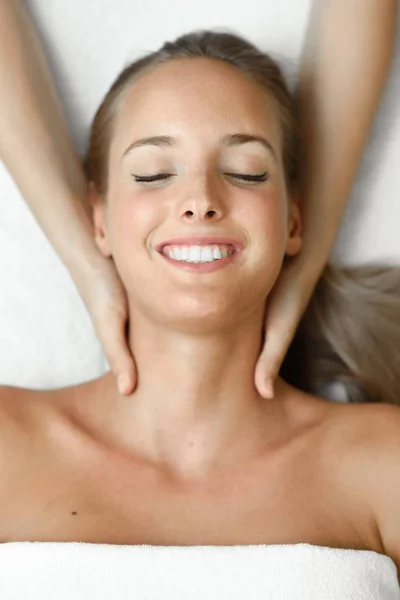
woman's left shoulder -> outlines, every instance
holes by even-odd
[[[347,466],[346,471],[352,482],[354,493],[364,498],[371,508],[385,554],[393,559],[400,573],[400,407],[384,403],[361,403],[343,406],[343,410],[332,411],[333,422],[337,427],[335,438],[340,445],[340,435],[342,436],[344,454],[341,464]]]
[[[359,450],[364,449],[367,454],[376,448],[383,452],[392,444],[400,450],[400,407],[386,403],[373,402],[357,403],[345,403],[329,401],[325,403],[325,409],[323,423],[335,439],[339,437]]]
[[[325,433],[328,443],[332,444],[338,453],[341,447],[343,457],[348,465],[355,468],[371,486],[371,493],[378,493],[378,482],[380,481],[383,489],[385,476],[390,480],[389,472],[397,484],[400,494],[400,407],[386,403],[330,403],[325,420]]]

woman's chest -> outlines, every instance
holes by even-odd
[[[377,550],[376,543],[367,527],[368,517],[365,507],[353,505],[350,494],[339,486],[336,478],[321,472],[318,461],[305,452],[289,460],[276,461],[273,466],[251,465],[234,476],[217,478],[203,486],[180,488],[168,485],[159,477],[139,469],[121,467],[121,463],[105,460],[84,460],[82,453],[79,469],[76,462],[70,465],[60,455],[40,461],[37,456],[26,464],[24,477],[20,473],[10,484],[8,492],[9,501],[3,510],[2,541],[76,541],[113,544],[188,545],[234,545],[306,543],[334,547]]]

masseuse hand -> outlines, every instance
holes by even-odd
[[[390,68],[395,46],[398,2],[394,0],[381,0],[367,3],[362,0],[330,2],[312,1],[300,69],[298,96],[300,134],[304,144],[302,156],[306,156],[302,194],[303,248],[299,257],[285,265],[268,299],[265,320],[265,343],[256,367],[255,386],[264,397],[271,397],[265,380],[275,379],[317,282],[329,258],[367,139],[372,121]]]
[[[111,369],[115,376],[122,374],[128,378],[128,384],[123,393],[131,393],[136,385],[136,367],[128,347],[125,332],[128,319],[128,306],[124,288],[113,262],[100,255],[94,241],[87,199],[87,185],[81,162],[74,147],[53,83],[52,77],[39,39],[23,3],[0,1],[0,157],[16,182],[38,223],[67,267],[88,310]]]
[[[100,341],[111,370],[117,378],[118,391],[122,394],[131,394],[136,387],[137,377],[136,366],[127,342],[126,330],[128,322],[128,304],[125,289],[118,274],[113,261],[105,258],[100,258],[103,262],[96,268],[96,272],[91,276],[78,279],[77,283],[79,291],[88,309],[98,337]]]
[[[294,337],[296,330],[314,291],[315,285],[322,271],[318,266],[312,267],[313,262],[308,262],[307,269],[304,265],[304,255],[301,259],[296,257],[283,266],[277,281],[267,300],[264,324],[265,328],[265,338],[264,345],[255,369],[255,384],[260,394],[266,398],[273,398],[273,382],[278,374],[288,349]]]

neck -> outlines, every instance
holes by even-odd
[[[138,382],[135,390],[130,397],[119,396],[116,388],[114,375],[110,372],[102,379],[103,389],[99,395],[107,398],[107,427],[119,445],[166,471],[184,479],[201,479],[213,471],[259,454],[277,433],[276,420],[271,417],[279,412],[280,399],[285,385],[280,379],[273,400],[266,400],[259,395],[254,384],[255,366],[260,353],[263,312],[245,320],[232,331],[195,336],[165,329],[142,318],[133,319],[135,331],[129,332],[129,344],[137,366]]]

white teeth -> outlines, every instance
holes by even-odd
[[[211,262],[215,260],[226,258],[231,255],[234,251],[231,246],[221,244],[221,245],[198,246],[200,245],[192,246],[168,246],[164,247],[163,252],[172,259],[182,261],[197,263]]]
[[[191,262],[201,262],[201,247],[199,246],[191,246],[189,250],[189,257],[188,261]]]
[[[189,253],[189,248],[185,247],[184,247],[180,249],[180,255],[182,259],[182,260],[187,261],[189,260],[190,252]]]
[[[211,248],[210,247],[206,247],[202,249],[201,257],[201,261],[204,262],[210,262],[214,260],[213,257],[213,252]]]

